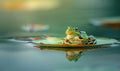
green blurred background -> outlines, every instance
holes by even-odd
[[[80,30],[86,31],[88,34],[92,34],[96,36],[100,36],[118,38],[120,35],[119,30],[116,30],[108,28],[100,27],[96,27],[90,24],[91,23],[91,19],[96,19],[108,17],[116,17],[120,16],[120,2],[119,0],[27,0],[29,1],[27,2],[32,1],[32,2],[37,1],[39,2],[46,1],[44,2],[46,5],[48,4],[55,4],[51,7],[48,7],[51,5],[45,6],[45,8],[43,4],[43,8],[29,9],[18,9],[12,8],[8,9],[4,9],[4,4],[2,7],[1,5],[0,14],[0,35],[1,37],[10,36],[18,36],[23,35],[21,36],[28,35],[32,35],[49,34],[53,34],[64,35],[64,31],[66,30],[67,26],[77,26],[81,29]],[[32,24],[30,23],[35,24],[45,24],[50,26],[49,30],[40,32],[26,32],[21,29],[22,26],[26,24]],[[12,0],[12,2],[21,2],[21,3],[25,1],[20,1]],[[9,0],[3,1],[1,1],[1,3],[9,1],[10,2]],[[47,1],[49,2],[46,4]]]

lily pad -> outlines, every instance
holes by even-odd
[[[118,45],[120,45],[120,42],[118,40],[110,38],[98,38],[100,37],[96,38],[97,42],[97,44],[88,44],[90,45],[86,44],[88,45],[83,44],[85,45],[71,44],[62,44],[62,43],[64,39],[64,38],[57,37],[47,36],[32,36],[28,37],[18,37],[13,39],[17,41],[28,42],[32,42],[30,43],[37,45],[35,46],[48,47],[54,48],[57,47],[65,48],[68,47],[73,48],[77,47],[82,48],[95,48],[108,47]]]

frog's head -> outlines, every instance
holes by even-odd
[[[70,27],[68,27],[65,33],[67,34],[65,35],[73,35],[77,33],[76,30]]]

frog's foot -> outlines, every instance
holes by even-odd
[[[97,44],[97,43],[96,39],[92,39],[94,40],[89,40],[88,39],[87,44]]]
[[[93,40],[93,41],[88,42],[88,44],[97,44],[97,42]]]

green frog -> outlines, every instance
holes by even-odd
[[[91,42],[91,44],[94,44],[94,41],[90,40],[91,37],[89,37],[85,31],[79,31],[78,27],[74,27],[74,28],[68,27],[65,33],[66,34],[66,37],[64,38],[63,44],[79,44],[79,45],[88,44],[89,42]],[[90,41],[89,41],[90,40]]]
[[[81,35],[77,27],[71,28],[72,27],[68,27],[65,33],[66,35],[65,40],[64,38],[63,44],[83,44],[83,37],[81,37]]]

